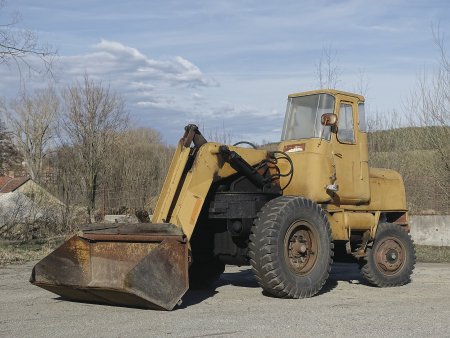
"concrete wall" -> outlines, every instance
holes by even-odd
[[[415,244],[423,245],[444,246],[450,246],[450,215],[443,216],[433,215],[428,216],[410,216],[411,235],[413,240]]]
[[[139,221],[136,216],[132,215],[105,215],[104,218],[103,223],[139,223]]]

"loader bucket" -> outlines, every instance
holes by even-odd
[[[188,248],[186,239],[180,228],[170,224],[143,224],[103,225],[91,226],[72,237],[34,266],[30,280],[31,283],[70,300],[134,307],[172,310],[188,289]]]

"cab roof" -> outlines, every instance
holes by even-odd
[[[304,96],[318,94],[324,93],[325,94],[329,94],[334,96],[339,95],[351,96],[354,97],[363,102],[365,101],[364,97],[361,95],[343,91],[331,89],[321,89],[317,90],[303,92],[293,93],[288,95],[289,98],[294,97]]]

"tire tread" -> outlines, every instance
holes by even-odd
[[[331,240],[331,229],[327,217],[319,205],[312,201],[303,197],[291,196],[282,196],[268,202],[259,212],[254,222],[250,236],[249,251],[250,262],[252,269],[258,283],[265,291],[274,296],[282,298],[304,298],[313,296],[323,287],[329,275],[331,268],[333,253],[333,244]],[[330,256],[327,263],[326,272],[320,279],[307,288],[298,288],[297,285],[288,282],[281,270],[276,259],[277,251],[277,241],[280,234],[281,222],[285,213],[303,209],[307,210],[319,216],[321,222],[325,227],[325,234],[328,239]]]
[[[390,223],[381,223],[378,227],[377,234],[375,238],[375,242],[386,233],[397,233],[405,242],[405,250],[406,262],[400,274],[394,278],[390,276],[383,275],[376,267],[373,258],[372,248],[368,248],[366,257],[363,258],[361,264],[361,272],[364,278],[372,285],[380,287],[392,287],[405,285],[411,281],[411,276],[415,266],[416,258],[415,249],[410,234],[405,231],[398,225]]]

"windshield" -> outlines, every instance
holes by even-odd
[[[289,98],[286,112],[284,125],[281,140],[287,140],[311,138],[319,138],[322,130],[321,120],[321,116],[326,113],[333,113],[335,101],[335,98],[329,94],[315,94],[306,96],[294,97]],[[323,133],[323,139],[330,140],[330,126],[325,126]]]

